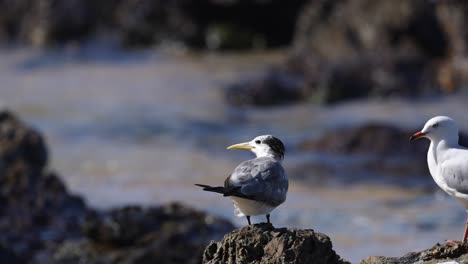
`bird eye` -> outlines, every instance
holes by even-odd
[[[434,128],[436,128],[440,125],[437,123],[431,126]]]
[[[256,144],[260,144],[262,142],[260,140],[256,140],[255,142]]]

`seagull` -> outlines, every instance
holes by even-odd
[[[438,186],[451,196],[460,202],[467,210],[467,220],[463,237],[463,242],[467,242],[468,234],[468,149],[458,144],[459,139],[458,128],[454,120],[446,116],[436,116],[427,121],[422,130],[413,134],[410,138],[410,142],[423,137],[427,138],[431,141],[427,155],[427,161],[430,173]],[[447,245],[453,246],[458,243],[448,239]]]
[[[284,157],[285,148],[281,140],[271,135],[263,135],[257,137],[250,141],[229,146],[227,149],[249,150],[255,154],[256,158],[242,162],[236,167],[231,175],[226,178],[223,186],[214,187],[201,184],[194,184],[200,187],[205,191],[219,193],[231,199],[235,208],[234,212],[236,216],[241,217],[246,216],[249,225],[251,225],[250,216],[261,215],[266,215],[267,222],[270,223],[270,212],[272,211],[286,200],[288,188],[288,178],[282,166],[282,161]]]

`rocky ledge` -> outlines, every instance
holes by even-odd
[[[218,242],[211,242],[205,250],[203,254],[203,263],[209,264],[220,263],[327,263],[349,263],[336,254],[332,247],[332,243],[329,237],[310,229],[306,230],[291,228],[275,228],[270,224],[265,223],[247,226],[229,233],[225,235],[222,241]]]
[[[372,256],[368,257],[360,262],[363,264],[407,264],[411,263],[426,264],[447,263],[445,264],[454,263],[468,263],[468,244],[464,243],[453,247],[438,244],[433,247],[429,249],[418,252],[413,252],[409,253],[402,257],[394,257]]]

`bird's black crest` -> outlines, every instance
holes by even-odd
[[[282,141],[277,138],[273,136],[268,136],[264,141],[264,143],[268,145],[272,150],[275,154],[276,154],[282,159],[284,158],[285,150],[284,143],[283,145]]]

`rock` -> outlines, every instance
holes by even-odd
[[[250,1],[241,0],[231,1],[205,0],[201,1],[185,0],[164,1],[160,0],[123,0],[117,1],[65,0],[61,1],[51,0],[36,1],[32,0],[18,0],[14,1],[0,1],[0,40],[15,41],[42,46],[80,42],[101,35],[108,40],[117,39],[126,46],[136,47],[152,45],[168,41],[180,42],[195,48],[228,49],[249,49],[259,47],[277,47],[289,44],[293,38],[295,23],[301,8],[307,0],[296,0],[285,2],[280,0]]]
[[[0,245],[0,263],[9,263],[13,264],[20,263],[26,263],[26,261],[20,257],[10,250]]]
[[[25,125],[10,112],[6,111],[2,111],[0,114],[0,158],[3,162],[2,169],[6,169],[14,163],[20,163],[29,167],[37,171],[42,171],[47,162],[48,156],[44,141],[40,134]]]
[[[98,263],[96,260],[101,253],[89,240],[73,240],[69,241],[66,241],[59,246],[54,252],[53,256],[47,256],[46,259],[44,255],[42,260],[36,259],[36,263],[91,263]]]
[[[61,180],[53,173],[47,172],[45,168],[47,161],[47,150],[42,136],[36,131],[25,125],[10,112],[4,111],[0,113],[0,200],[2,204],[0,211],[0,244],[7,248],[15,254],[27,259],[31,258],[35,252],[64,239],[76,237],[80,234],[79,224],[83,220],[87,208],[81,198],[69,194]]]
[[[33,263],[37,264],[56,263],[152,263],[156,260],[160,263],[200,263],[204,247],[213,239],[218,239],[235,228],[230,222],[206,214],[176,203],[146,208],[132,206],[104,211],[99,211],[89,208],[81,197],[70,194],[65,185],[58,175],[47,170],[47,148],[44,140],[40,133],[25,124],[9,111],[0,111],[0,200],[2,205],[0,211],[0,263]]]
[[[125,207],[103,212],[95,212],[89,215],[83,227],[84,232],[89,240],[95,244],[94,248],[104,248],[92,261],[99,263],[111,258],[125,259],[124,263],[153,263],[156,258],[159,263],[199,263],[204,248],[212,239],[220,239],[225,233],[234,229],[233,225],[229,222],[216,217],[212,217],[177,203],[157,207],[143,208],[137,206]],[[85,249],[90,245],[84,244]],[[71,251],[71,257],[75,254]],[[62,252],[62,256],[68,256]]]
[[[294,263],[298,264],[303,263],[349,263],[338,256],[332,248],[332,244],[330,240],[326,235],[310,230],[303,230],[291,228],[275,228],[270,224],[264,223],[244,227],[234,231],[225,235],[222,241],[210,243],[203,253],[203,263],[207,264],[212,263]]]
[[[301,141],[294,147],[298,152],[317,153],[321,158],[305,161],[307,162],[296,164],[290,168],[290,175],[294,175],[295,179],[314,184],[320,182],[322,183],[331,178],[340,178],[343,183],[365,180],[373,180],[377,174],[380,180],[388,179],[388,183],[410,186],[428,187],[433,185],[432,179],[429,175],[426,158],[429,142],[425,139],[409,142],[409,137],[419,129],[409,130],[387,124],[371,122],[360,125],[349,127],[336,127],[324,132],[318,137]],[[460,145],[468,146],[468,136],[464,133],[460,133]],[[314,175],[322,175],[312,177],[309,171],[315,171]]]
[[[427,151],[427,147],[422,140],[409,143],[409,137],[418,130],[404,130],[394,126],[381,123],[365,123],[365,124],[352,127],[340,127],[324,132],[322,137],[312,140],[306,140],[300,144],[300,149],[332,153],[351,154],[367,154],[383,156],[402,155],[424,155]],[[398,148],[393,147],[398,145]]]
[[[175,203],[157,207],[144,208],[137,206],[131,206],[103,212],[91,212],[82,228],[86,238],[79,240],[72,240],[66,241],[55,250],[48,259],[53,259],[56,263],[152,263],[156,260],[160,263],[200,263],[203,250],[212,239],[220,239],[222,235],[234,228],[228,221],[212,217],[179,204]]]
[[[304,10],[298,22],[293,54],[288,67],[303,73],[306,82],[314,89],[316,101],[324,103],[334,103],[339,101],[372,96],[382,97],[393,96],[415,97],[428,94],[432,95],[440,93],[436,88],[438,81],[436,77],[440,66],[437,62],[449,58],[451,43],[446,29],[437,12],[440,4],[435,2],[420,0],[416,1],[402,0],[389,2],[365,0],[351,1],[312,1]],[[458,8],[465,8],[466,4],[457,1]],[[431,28],[431,34],[426,31],[428,24]],[[468,39],[462,39],[465,44]]]
[[[205,0],[201,1],[181,0],[175,1],[125,0],[115,6],[115,14],[116,24],[125,44],[133,46],[153,44],[165,41],[178,41],[197,48],[222,49],[249,49],[259,47],[275,47],[287,45],[292,42],[295,22],[301,8],[306,0],[297,0],[286,2],[279,0],[255,1],[223,1]],[[262,19],[258,18],[261,13]]]
[[[313,169],[317,171],[334,172],[345,178],[349,176],[350,179],[359,180],[359,175],[382,175],[401,176],[399,183],[408,185],[410,183],[402,180],[408,175],[423,176],[418,178],[428,179],[424,182],[430,183],[430,177],[425,177],[428,172],[426,160],[426,154],[429,143],[422,140],[409,142],[409,138],[416,130],[406,130],[390,125],[378,123],[369,123],[353,127],[343,127],[324,132],[323,135],[317,138],[300,142],[297,147],[301,151],[320,153],[338,157],[345,156],[353,158],[341,161],[342,166],[341,171],[338,167],[327,168],[327,166],[333,166],[334,162],[330,163],[319,162],[306,164],[304,169],[297,165],[296,171],[305,171]],[[299,177],[306,179],[306,175],[300,176],[302,174],[298,172]]]
[[[225,99],[229,104],[237,106],[247,106],[252,105],[265,107],[263,106],[281,105],[295,102],[305,97],[306,91],[301,77],[291,75],[279,70],[272,69],[272,70],[266,73],[266,75],[253,80],[251,79],[239,82],[226,87],[225,92]]]
[[[467,74],[466,70],[456,66],[456,61],[466,61],[467,52],[455,47],[468,44],[468,39],[464,33],[463,25],[468,19],[467,13],[468,3],[460,1],[419,1],[403,0],[388,2],[382,1],[360,0],[356,1],[313,1],[305,10],[298,24],[293,60],[295,64],[302,64],[301,69],[305,76],[307,83],[318,84],[318,91],[325,88],[329,93],[336,94],[335,90],[341,91],[336,95],[324,98],[323,102],[327,103],[360,97],[376,96],[381,97],[393,96],[416,97],[452,92],[460,88]],[[355,96],[350,98],[348,94],[339,95],[347,90],[342,87],[330,84],[330,80],[344,84]],[[326,69],[317,80],[315,63]],[[356,75],[366,77],[355,80],[348,78]],[[355,87],[367,87],[367,92]],[[430,24],[431,32],[426,31]],[[343,70],[350,74],[342,74]]]
[[[419,129],[407,130],[391,125],[375,122],[371,122],[360,125],[351,127],[338,127],[323,133],[323,136],[316,139],[303,141],[299,145],[300,150],[316,151],[332,153],[351,154],[368,154],[382,156],[398,156],[402,155],[421,156],[425,156],[429,145],[428,141],[419,140],[409,143],[409,137]],[[464,146],[468,146],[468,135],[461,131],[459,143]]]
[[[343,60],[348,61],[368,55],[387,56],[388,53],[405,55],[409,52],[416,52],[416,56],[421,55],[440,58],[447,55],[449,46],[447,35],[436,13],[437,3],[420,0],[402,0],[386,2],[366,0],[350,1],[336,0],[332,1],[321,0],[317,1],[310,1],[308,6],[304,8],[297,25],[295,46],[296,51],[304,55],[314,55],[325,62],[339,62]],[[431,34],[424,28],[429,25],[431,26]],[[308,53],[302,53],[308,48],[310,49]],[[456,3],[461,7],[463,3]],[[381,51],[385,53],[377,53]]]
[[[438,244],[433,247],[429,249],[418,252],[413,252],[409,253],[402,257],[393,257],[371,256],[366,258],[359,263],[364,264],[406,264],[413,263],[426,264],[449,263],[468,263],[468,246],[466,243],[451,247],[447,246]]]
[[[168,2],[162,1],[140,0],[130,0],[126,1],[122,1],[118,4],[109,8],[114,9],[115,25],[122,41],[125,46],[148,46],[166,40],[172,40],[184,42],[192,40],[201,34],[201,30],[192,18],[186,12],[183,8],[183,4],[190,1],[174,1]]]
[[[408,0],[386,1],[360,0],[355,1],[345,0],[310,0],[302,10],[296,24],[295,36],[289,58],[279,70],[283,76],[294,76],[302,85],[303,92],[288,102],[310,101],[321,104],[328,104],[368,97],[395,97],[416,98],[441,95],[454,92],[465,88],[468,81],[468,68],[464,66],[468,60],[468,54],[465,47],[468,46],[468,35],[464,26],[468,21],[468,1],[444,1]],[[263,106],[260,101],[249,100],[249,95],[262,83],[277,90],[289,90],[289,83],[276,82],[271,86],[270,77],[267,73],[260,81],[256,78],[233,85],[247,87],[242,90],[238,89],[238,98],[244,99],[243,104]]]
[[[0,31],[0,35],[9,40],[14,40],[39,46],[41,46],[80,40],[85,37],[89,36],[94,30],[98,16],[92,0],[60,0],[62,1],[46,0],[37,1],[29,0],[19,0],[17,1],[1,1],[0,4]]]
[[[200,244],[204,241],[209,241],[220,235],[230,231],[234,228],[228,221],[209,216],[178,203],[171,203],[158,207],[142,208],[138,206],[131,206],[112,210],[104,212],[95,212],[87,216],[86,222],[83,226],[84,232],[89,238],[96,242],[114,244],[118,246],[123,246],[135,244],[146,235],[151,234],[157,237],[167,237],[170,232],[185,236],[182,240],[188,243],[191,241]]]

